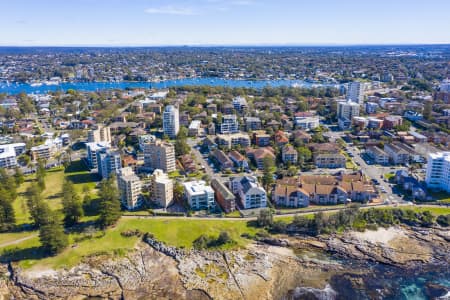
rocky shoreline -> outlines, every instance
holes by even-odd
[[[69,270],[44,270],[38,273],[27,270],[22,270],[14,263],[1,266],[0,289],[0,299],[203,299],[281,299],[288,295],[286,299],[295,299],[295,293],[305,292],[318,293],[333,293],[326,284],[343,274],[355,274],[363,272],[342,264],[304,257],[298,251],[333,253],[337,256],[360,261],[372,261],[404,268],[412,268],[418,265],[435,264],[449,265],[450,240],[449,232],[438,228],[425,229],[403,228],[398,227],[363,233],[347,232],[341,235],[324,236],[316,238],[300,236],[288,236],[256,242],[244,249],[233,251],[189,251],[167,246],[149,237],[145,237],[135,250],[123,257],[115,258],[104,255],[95,256],[84,259],[83,263]]]

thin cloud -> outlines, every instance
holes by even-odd
[[[239,5],[244,6],[253,5],[254,3],[253,1],[247,0],[234,0],[236,1],[231,1],[231,4],[234,5]]]
[[[185,16],[196,15],[199,13],[193,9],[189,7],[166,6],[163,7],[155,7],[146,9],[145,12],[149,14],[155,14],[176,15],[183,15]]]

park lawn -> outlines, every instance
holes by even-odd
[[[417,212],[421,212],[428,211],[434,215],[434,216],[445,215],[450,214],[450,207],[438,207],[440,206],[432,207],[413,207],[409,206],[411,207],[400,207],[403,209],[412,209]]]
[[[234,211],[226,214],[225,213],[225,217],[234,218],[241,218],[241,215],[239,211],[237,210]]]
[[[179,247],[192,248],[192,242],[202,234],[211,235],[217,237],[221,231],[227,231],[237,244],[227,245],[222,249],[245,247],[250,241],[240,236],[244,233],[253,235],[262,229],[250,226],[247,221],[205,220],[199,220],[186,218],[180,219],[166,218],[149,219],[129,218],[122,218],[115,227],[108,229],[105,235],[101,236],[97,233],[99,237],[76,242],[75,239],[80,234],[71,234],[69,237],[70,245],[60,254],[56,256],[42,258],[42,254],[35,248],[40,245],[37,237],[23,242],[7,249],[13,248],[20,249],[19,253],[25,253],[29,256],[22,256],[20,263],[22,268],[45,269],[50,268],[54,269],[69,268],[79,263],[86,256],[102,253],[121,255],[134,248],[139,239],[138,237],[123,237],[120,233],[124,231],[137,229],[143,232],[148,232],[153,234],[155,238],[169,245]],[[34,252],[27,248],[32,247]],[[35,256],[29,254],[33,252]]]
[[[450,203],[450,194],[445,192],[430,192],[430,196],[432,196],[433,200],[435,200],[442,203]]]
[[[1,233],[0,234],[0,248],[1,246],[1,245],[16,241],[17,240],[28,237],[29,236],[35,234],[37,234],[37,231],[23,231],[21,232]]]
[[[46,187],[42,194],[44,199],[47,201],[51,209],[56,210],[61,209],[61,191],[64,178],[67,178],[73,181],[75,188],[82,199],[82,194],[83,186],[87,185],[91,191],[91,196],[95,196],[96,192],[95,188],[98,181],[97,175],[89,172],[81,161],[75,161],[65,171],[61,166],[47,171],[45,182]],[[35,178],[34,174],[25,177],[25,181],[18,189],[18,196],[13,205],[16,217],[16,224],[19,225],[30,223],[30,216],[27,208],[25,192]]]
[[[384,178],[389,181],[394,180],[395,176],[395,173],[386,173],[385,175],[384,173]]]

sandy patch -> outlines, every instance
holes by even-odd
[[[399,238],[405,237],[405,235],[402,229],[395,227],[391,227],[387,229],[383,228],[379,228],[379,229],[375,231],[367,230],[364,232],[352,232],[352,236],[353,236],[358,239],[361,240],[373,243],[383,244],[387,244],[392,240]]]

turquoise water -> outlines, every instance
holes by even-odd
[[[0,93],[16,94],[21,92],[32,93],[45,93],[51,91],[66,91],[70,89],[86,91],[94,91],[110,89],[143,88],[153,88],[160,89],[172,87],[189,86],[218,86],[236,88],[253,88],[260,89],[268,86],[272,87],[289,86],[295,85],[301,87],[309,88],[314,87],[339,87],[338,85],[322,84],[314,84],[298,80],[260,80],[252,81],[215,78],[189,78],[185,79],[170,80],[158,82],[87,82],[61,83],[57,85],[51,85],[31,86],[30,84],[6,83],[0,83]]]
[[[331,281],[330,285],[337,295],[334,299],[367,299],[408,300],[443,299],[445,298],[438,298],[448,294],[450,290],[450,270],[449,266],[441,265],[425,265],[410,269],[403,269],[369,262],[361,265],[355,264],[356,268],[364,268],[369,271],[364,275],[347,274],[334,276]],[[351,283],[356,280],[363,282],[365,287],[356,289]]]
[[[296,250],[296,255],[303,260],[329,265],[334,264],[339,265],[348,271],[332,276],[325,289],[319,289],[308,287],[295,287],[279,298],[285,300],[315,299],[320,300],[374,299],[393,300],[405,300],[450,299],[450,266],[444,263],[438,264],[417,264],[417,266],[410,268],[401,268],[369,261],[349,259],[324,252],[307,250]]]

